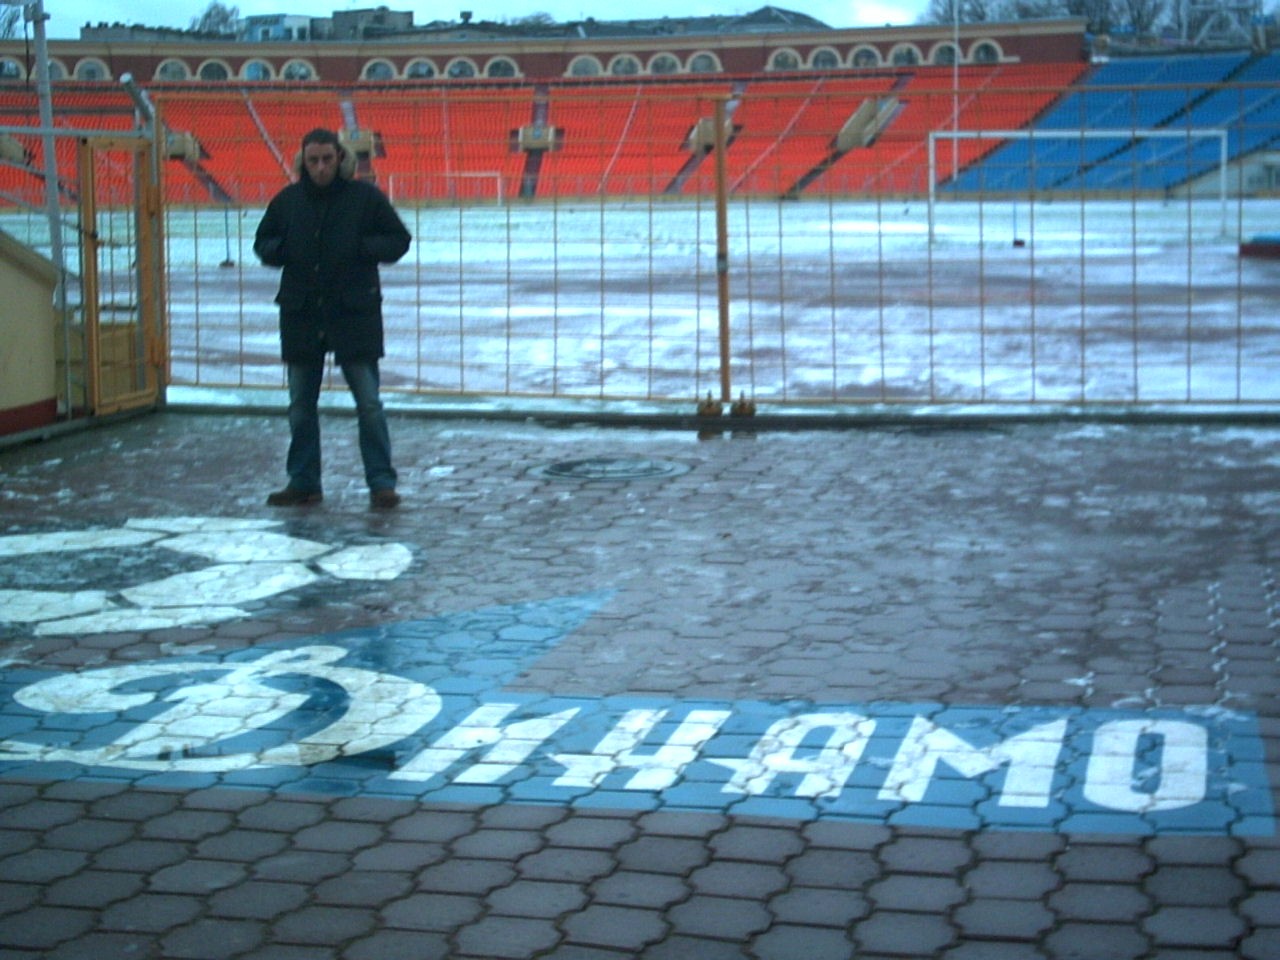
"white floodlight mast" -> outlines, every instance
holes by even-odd
[[[65,261],[62,237],[57,162],[53,122],[51,87],[46,22],[49,18],[44,9],[43,0],[0,0],[0,5],[22,7],[25,21],[32,23],[36,50],[36,75],[40,125],[43,131],[42,135],[46,209],[49,220],[51,258],[58,269],[60,288],[65,284]]]

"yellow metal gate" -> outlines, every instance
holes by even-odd
[[[78,140],[80,270],[78,296],[69,300],[79,306],[69,308],[70,349],[65,359],[73,373],[67,383],[79,382],[80,391],[71,386],[74,407],[93,416],[156,405],[166,379],[168,352],[166,342],[162,209],[152,141],[140,137],[85,137]]]

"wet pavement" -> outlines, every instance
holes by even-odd
[[[349,417],[325,419],[325,503],[311,508],[267,509],[264,495],[282,484],[283,418],[165,412],[0,452],[0,958],[537,958],[1162,958],[1280,957],[1280,851],[1273,818],[1280,743],[1280,427],[1058,422],[723,435],[699,441],[692,432],[392,418],[404,506],[370,510]]]

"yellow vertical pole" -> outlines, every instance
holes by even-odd
[[[97,230],[97,207],[94,151],[88,139],[82,138],[78,142],[78,156],[81,233],[81,300],[83,319],[85,377],[90,415],[96,413],[102,402],[101,392],[99,328],[99,288],[100,282],[98,266],[99,242]]]
[[[721,402],[730,403],[732,399],[729,291],[727,202],[728,198],[727,170],[726,99],[721,97],[716,99],[714,106],[714,125],[716,232],[717,250],[716,259],[720,362]]]

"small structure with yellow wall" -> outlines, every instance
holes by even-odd
[[[52,262],[0,230],[0,287],[5,293],[0,299],[0,436],[47,426],[57,418],[54,294],[59,273]]]

